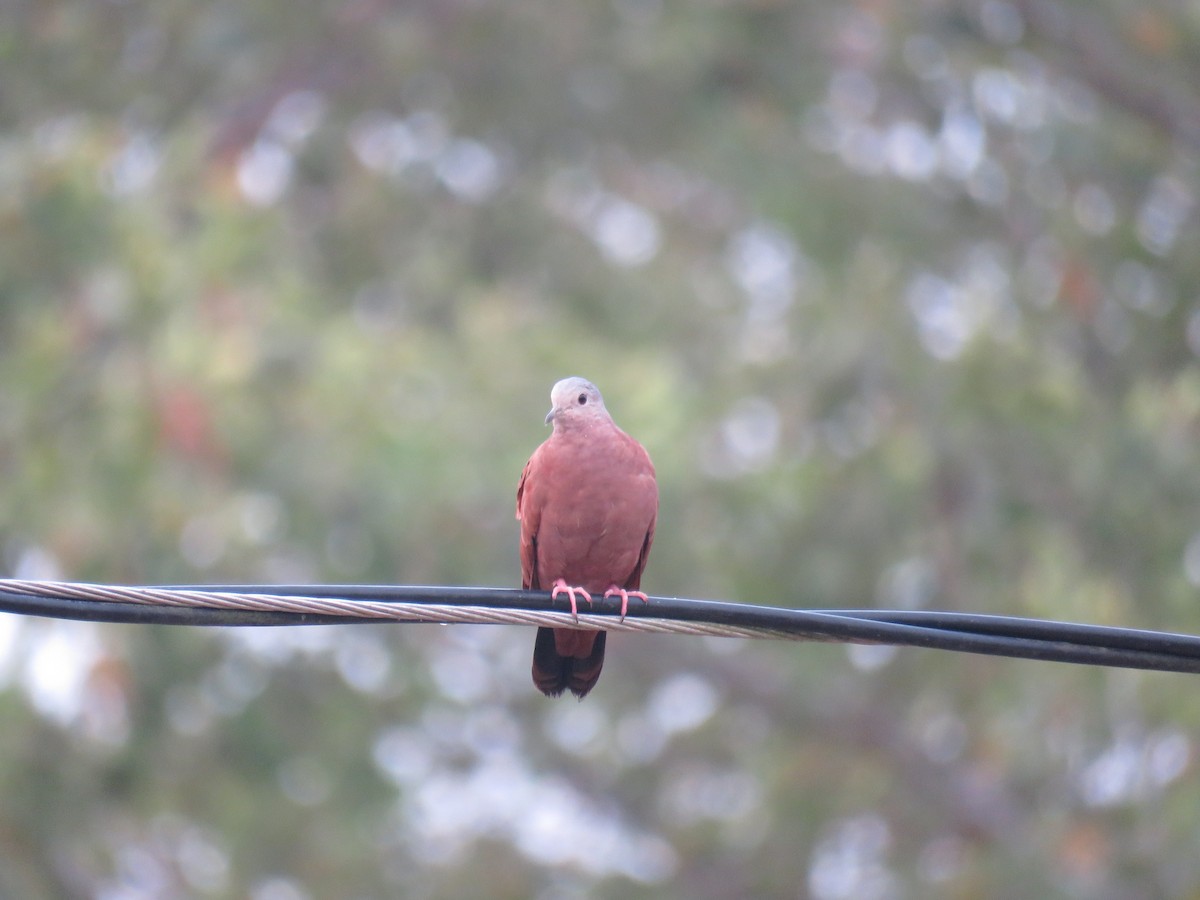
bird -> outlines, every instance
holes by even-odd
[[[544,421],[554,427],[550,436],[536,449],[524,467],[517,488],[516,517],[520,523],[520,554],[523,589],[552,591],[552,600],[565,593],[577,619],[579,598],[591,604],[594,593],[621,597],[621,619],[626,615],[630,597],[649,602],[639,587],[654,537],[658,510],[658,492],[654,467],[644,447],[615,424],[596,385],[584,378],[575,375],[558,381],[551,390],[551,408]],[[531,670],[535,687],[552,698],[568,690],[581,700],[596,684],[603,665],[607,635],[604,631],[538,627]]]

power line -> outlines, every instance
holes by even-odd
[[[915,610],[795,609],[680,598],[652,597],[648,604],[633,602],[624,621],[619,618],[619,601],[601,599],[573,620],[567,599],[551,601],[547,593],[512,589],[424,586],[344,585],[228,585],[137,587],[0,579],[0,612],[104,622],[206,626],[261,626],[399,622],[516,624],[651,633],[884,644],[1093,665],[1193,673],[1200,672],[1200,636],[1002,616]]]

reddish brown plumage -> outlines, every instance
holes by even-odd
[[[582,378],[568,378],[556,384],[551,395],[553,407],[546,420],[554,422],[554,433],[532,454],[523,471],[517,491],[517,517],[521,523],[520,548],[523,588],[549,590],[558,579],[597,595],[613,587],[638,590],[654,534],[658,502],[654,468],[644,448],[614,424],[597,389]],[[539,628],[534,648],[533,679],[540,691],[553,697],[567,690],[582,698],[595,684],[603,665],[606,632]]]

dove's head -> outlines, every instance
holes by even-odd
[[[610,419],[601,394],[594,384],[579,376],[573,376],[556,382],[551,391],[551,409],[545,420],[547,424],[553,423],[556,429],[584,426],[593,422]]]

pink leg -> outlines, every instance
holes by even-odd
[[[644,602],[649,603],[649,598],[645,593],[637,590],[631,591],[613,585],[605,592],[604,597],[608,598],[612,596],[620,596],[622,601],[621,608],[620,620],[623,621],[627,614],[629,598],[636,597]]]
[[[581,595],[590,605],[592,602],[592,597],[586,590],[581,587],[573,587],[567,584],[564,579],[560,578],[553,584],[552,595],[552,599],[556,599],[561,593],[566,593],[570,601],[572,615],[575,621],[578,622],[578,612],[577,608],[576,595]]]

